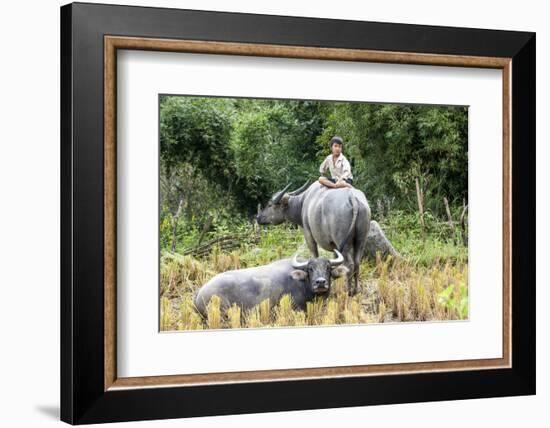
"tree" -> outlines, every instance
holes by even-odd
[[[233,172],[233,162],[229,148],[229,142],[232,126],[232,100],[214,98],[165,96],[161,98],[160,130],[161,162],[166,172],[179,163],[184,162],[190,163],[210,179],[227,186]]]

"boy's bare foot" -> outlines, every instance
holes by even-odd
[[[341,188],[348,187],[352,188],[353,186],[347,182],[343,180],[339,180],[335,183],[329,180],[325,177],[319,177],[318,181],[327,187],[332,188]]]
[[[319,180],[319,182],[325,186],[330,188],[334,188],[338,186],[331,181],[324,177],[320,177]]]
[[[344,180],[338,180],[336,184],[335,185],[336,188],[350,187],[354,187],[346,181]]]

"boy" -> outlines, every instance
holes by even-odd
[[[319,177],[319,182],[324,185],[330,188],[352,187],[353,178],[352,176],[350,163],[342,153],[343,145],[343,141],[341,137],[337,136],[333,136],[330,142],[331,155],[327,156],[320,166],[319,171],[322,176],[328,168],[332,178]]]

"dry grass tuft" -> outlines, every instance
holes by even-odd
[[[240,328],[241,326],[241,308],[235,304],[233,304],[227,311],[226,313],[229,327],[232,328]]]
[[[211,298],[206,308],[207,316],[207,324],[208,328],[213,329],[217,329],[221,328],[222,323],[221,310],[221,299],[217,295],[211,296]]]

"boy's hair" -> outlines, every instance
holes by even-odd
[[[339,136],[336,135],[332,137],[330,141],[330,148],[332,149],[333,144],[340,144],[343,148],[343,139]]]

